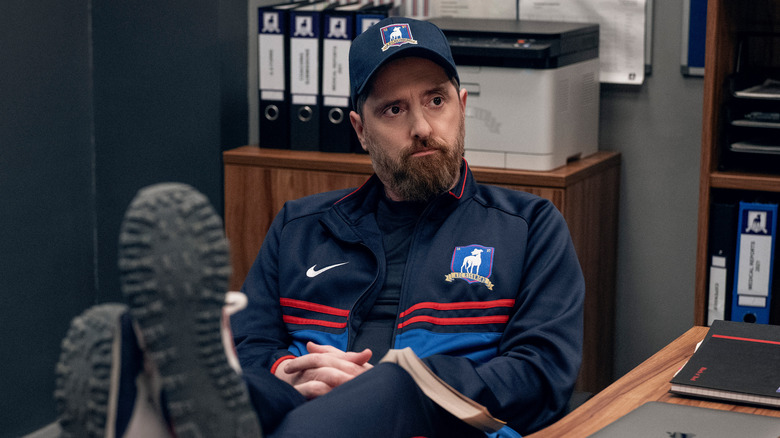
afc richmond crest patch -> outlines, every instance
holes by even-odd
[[[461,279],[469,283],[482,283],[491,291],[494,285],[489,278],[492,272],[494,248],[480,245],[468,245],[470,246],[456,247],[454,251],[451,264],[451,273],[445,276],[446,282],[452,282],[457,279]]]
[[[383,44],[382,49],[383,52],[387,50],[391,47],[396,47],[405,44],[417,44],[418,42],[413,39],[409,24],[392,24],[379,29],[381,34]]]

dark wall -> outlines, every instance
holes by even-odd
[[[71,319],[92,304],[121,300],[116,263],[116,242],[123,212],[138,189],[160,181],[186,181],[208,196],[219,212],[222,208],[222,175],[221,150],[247,143],[246,98],[246,3],[236,1],[174,0],[168,2],[88,0],[74,2],[6,0],[0,6],[0,201],[0,291],[4,303],[0,310],[0,436],[15,437],[54,422],[54,369],[59,353],[59,345]]]
[[[120,299],[116,261],[118,231],[124,210],[140,187],[166,180],[185,182],[204,193],[213,203],[221,205],[220,124],[220,102],[217,3],[209,0],[178,0],[162,2],[95,0],[93,4],[93,34],[96,162],[98,237],[97,254],[99,289],[112,299]]]
[[[220,91],[221,106],[220,122],[221,130],[221,145],[224,150],[249,144],[248,134],[249,130],[248,121],[249,114],[248,93],[248,15],[247,1],[227,0],[219,0],[218,55],[220,59]],[[251,90],[255,94],[256,85],[252,85]]]
[[[0,163],[0,291],[2,299],[0,312],[0,435],[13,436],[53,420],[54,367],[60,342],[71,317],[96,300],[93,264],[94,199],[92,177],[91,112],[88,16],[86,2],[32,2],[19,0],[2,2],[0,9]]]

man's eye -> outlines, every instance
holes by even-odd
[[[401,108],[398,106],[391,106],[385,111],[391,114],[396,115],[400,113],[401,112]]]
[[[435,106],[440,106],[442,103],[442,97],[437,97],[439,96],[435,97],[434,97],[432,101]]]

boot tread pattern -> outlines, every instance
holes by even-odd
[[[188,185],[175,183],[163,183],[141,190],[128,208],[120,231],[119,262],[122,290],[129,303],[133,318],[139,326],[147,354],[152,358],[161,376],[164,395],[177,437],[260,437],[259,426],[242,379],[229,365],[220,336],[222,309],[231,271],[228,245],[223,233],[222,221],[204,196]]]

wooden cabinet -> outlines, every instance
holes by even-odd
[[[708,0],[705,60],[705,72],[703,88],[703,116],[700,179],[700,194],[698,214],[698,238],[696,268],[694,321],[696,325],[707,325],[708,275],[708,239],[711,204],[720,199],[735,199],[746,196],[780,200],[780,166],[765,166],[770,157],[753,159],[754,166],[727,166],[729,159],[724,157],[726,144],[725,135],[724,106],[730,94],[726,85],[729,78],[736,73],[738,63],[742,65],[742,73],[752,63],[765,66],[773,64],[775,68],[780,67],[780,45],[776,42],[765,45],[758,53],[753,52],[750,56],[759,58],[745,59],[748,55],[739,49],[740,41],[745,41],[746,35],[763,36],[780,35],[780,0],[754,0],[750,1],[728,0]]]
[[[579,390],[595,393],[611,383],[613,363],[613,337],[618,195],[620,176],[620,154],[613,152],[601,151],[593,155],[554,170],[541,172],[474,167],[472,171],[477,181],[529,192],[550,199],[563,214],[568,224],[586,281],[586,291],[583,365],[578,383]],[[277,150],[246,146],[224,152],[225,180],[225,228],[230,243],[234,270],[230,288],[239,289],[256,256],[271,222],[285,201],[328,190],[360,186],[373,172],[369,159],[366,155]]]

